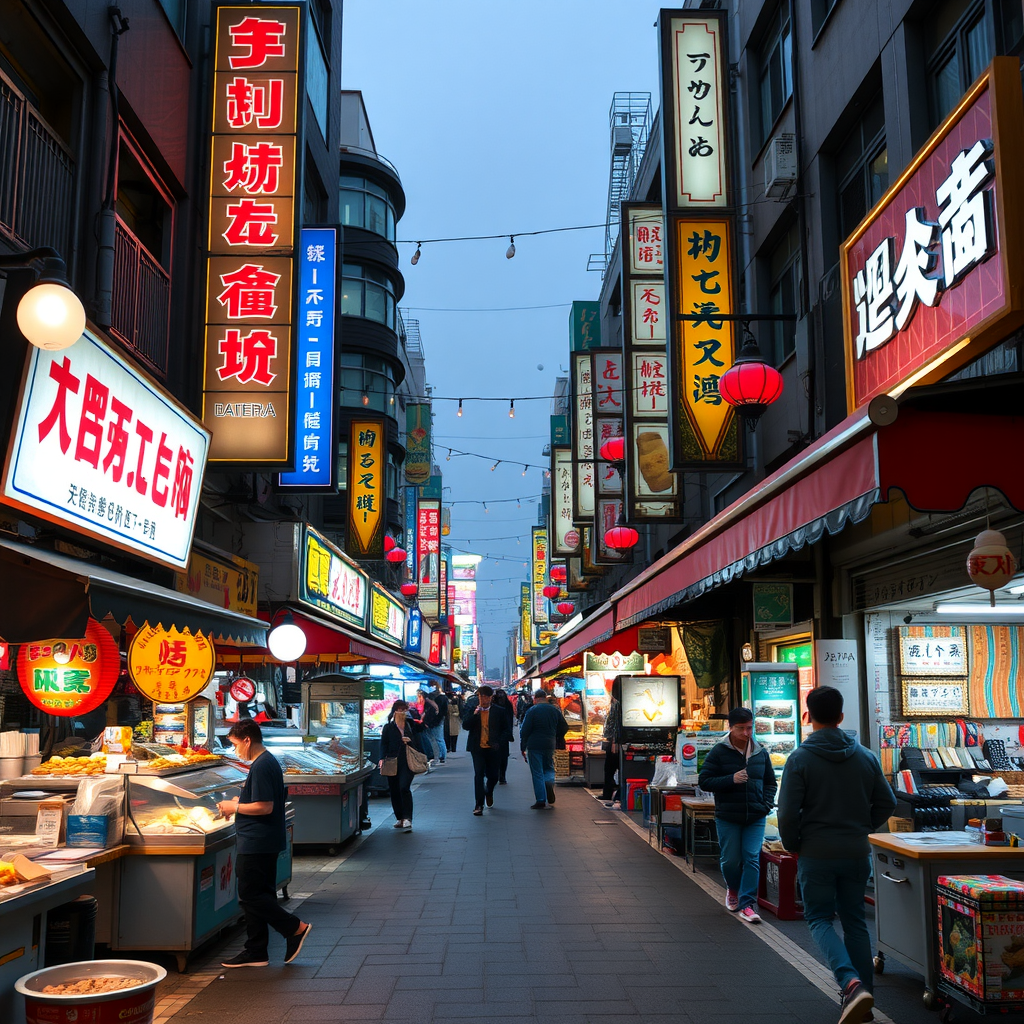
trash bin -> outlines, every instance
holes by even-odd
[[[45,968],[68,963],[92,960],[94,956],[96,921],[98,902],[94,896],[85,895],[51,910],[47,914],[44,959]]]

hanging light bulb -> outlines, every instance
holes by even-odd
[[[458,402],[458,409],[457,413],[458,417],[462,417],[463,413],[463,399],[460,398]]]
[[[486,502],[484,502],[483,505],[483,509],[485,513],[488,513],[489,511],[487,507]]]
[[[516,251],[514,241],[514,236],[510,236],[510,244],[506,251],[506,259],[512,259],[515,255]]]
[[[528,467],[524,464],[522,476],[526,477],[527,473]]]
[[[413,266],[417,265],[420,259],[421,255],[421,243],[417,241],[417,247],[410,261]]]
[[[369,406],[369,395],[364,393],[362,397],[362,404],[365,406]]]
[[[497,466],[500,465],[500,460],[493,465],[492,464],[491,470],[492,472],[496,470]]]
[[[452,450],[451,452],[450,448],[446,457],[446,461],[451,461]]]
[[[510,418],[515,418],[514,403],[514,399],[510,399],[510,406],[508,414]]]

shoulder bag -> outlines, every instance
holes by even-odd
[[[392,777],[397,776],[398,770],[398,762],[397,755],[383,759],[380,769],[380,774],[385,777]]]
[[[423,773],[427,771],[429,763],[428,758],[423,753],[416,749],[410,744],[405,744],[405,754],[408,767],[414,775]]]

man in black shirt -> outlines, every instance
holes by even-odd
[[[222,963],[223,967],[260,967],[269,965],[268,950],[269,926],[286,938],[285,962],[290,964],[297,956],[312,927],[278,905],[276,891],[276,868],[279,853],[286,848],[285,807],[286,796],[282,770],[276,758],[265,749],[260,727],[251,719],[242,719],[232,726],[227,737],[239,758],[250,762],[249,773],[238,798],[218,802],[218,810],[227,817],[236,815],[236,850],[235,867],[239,904],[245,915],[247,941],[241,953]]]

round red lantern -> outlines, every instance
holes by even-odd
[[[396,542],[393,537],[389,535],[385,535],[384,542],[384,550],[386,554],[396,547]]]
[[[542,592],[543,596],[548,599],[555,599],[559,597],[562,589],[559,586],[551,584],[553,585],[547,585],[543,587]]]
[[[732,367],[723,374],[719,381],[719,392],[726,403],[734,408],[752,431],[765,410],[781,396],[783,389],[782,375],[772,366],[765,362],[753,337],[748,331],[746,341]]]
[[[608,462],[620,462],[624,461],[625,453],[624,447],[625,443],[624,437],[619,436],[610,438],[603,443],[599,451],[600,460]]]
[[[562,565],[556,565],[552,566],[549,574],[551,579],[556,582],[565,582],[567,575],[566,567]]]
[[[635,529],[623,525],[619,525],[607,531],[604,535],[604,543],[612,549],[621,551],[631,549],[638,543],[639,535]]]
[[[403,583],[400,587],[400,591],[404,597],[414,597],[418,592],[418,585],[414,582],[411,581]]]
[[[385,557],[387,561],[397,564],[405,561],[406,557],[406,550],[396,545],[386,552]]]
[[[1014,576],[1017,570],[1015,558],[1006,543],[1005,537],[998,531],[987,529],[979,534],[975,541],[975,545],[967,559],[968,574],[974,584],[990,591],[990,605],[995,606],[995,591],[1005,586]]]
[[[559,613],[564,616],[570,616],[575,610],[575,604],[569,601],[560,602],[556,607]]]

